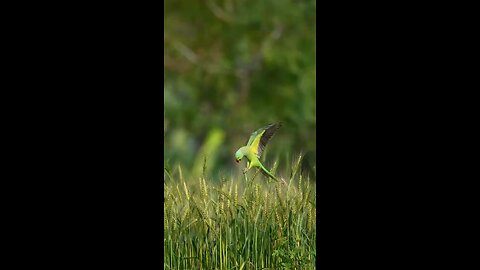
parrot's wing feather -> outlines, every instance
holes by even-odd
[[[261,128],[252,133],[246,145],[246,146],[250,146],[257,137],[265,131],[265,129],[269,127],[271,125],[267,125],[267,126]]]
[[[252,134],[247,145],[252,147],[254,151],[254,152],[259,159],[266,145],[270,139],[274,134],[281,126],[283,124],[279,123],[273,123],[275,124],[270,124],[258,130],[253,133]]]

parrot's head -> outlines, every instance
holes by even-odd
[[[235,154],[235,159],[237,163],[239,163],[243,157],[244,155],[242,151],[241,150],[240,148]]]

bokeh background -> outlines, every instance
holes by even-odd
[[[262,158],[267,168],[271,167],[276,159],[279,163],[277,174],[282,174],[282,167],[291,164],[299,153],[303,153],[302,171],[316,177],[316,28],[315,0],[204,0],[200,1],[180,0],[164,0],[164,146],[164,166],[174,169],[181,165],[183,175],[194,175],[202,173],[205,156],[207,160],[207,173],[215,178],[238,174],[245,165],[245,161],[239,166],[234,160],[234,152],[246,143],[251,133],[269,123],[281,121],[283,125],[268,144]]]

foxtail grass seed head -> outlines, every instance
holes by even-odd
[[[207,158],[208,157],[204,156],[204,160],[202,170],[202,175],[204,179],[206,176],[206,172],[207,164],[206,166],[207,162]]]
[[[230,186],[228,194],[230,199],[231,197],[232,199],[232,191],[233,185],[233,181],[232,181]],[[231,199],[227,200],[227,208],[231,208],[230,207],[231,200],[229,200]]]
[[[181,217],[181,222],[184,222],[185,221],[187,216],[189,212],[189,208],[187,207],[185,207],[183,213]]]
[[[278,162],[276,159],[272,167],[271,172],[273,174],[275,174],[278,167]]]
[[[299,169],[302,157],[302,155],[300,154],[296,162],[293,166],[293,169],[291,174],[290,181],[292,181],[297,173]]]
[[[175,213],[172,218],[173,227],[173,231],[176,231],[177,227],[177,222]]]
[[[258,205],[259,197],[259,184],[256,184],[255,187],[255,192],[254,201],[254,205]]]
[[[189,191],[188,190],[187,186],[185,182],[183,182],[185,193],[185,195],[188,202],[190,199]]]
[[[238,204],[238,186],[236,183],[235,187],[234,200],[234,206],[236,207]]]
[[[206,186],[204,178],[199,178],[199,186],[201,197],[201,201],[203,201],[204,205],[206,205],[207,199],[207,195]]]
[[[301,194],[302,190],[302,176],[300,173],[298,185],[298,189]]]
[[[168,225],[168,213],[167,215],[168,209],[164,203],[164,227],[167,227]]]
[[[281,207],[282,211],[285,209],[285,204],[283,199],[280,193],[280,189],[279,185],[276,185],[275,188],[275,190],[278,202],[279,202],[279,206]]]
[[[307,222],[307,228],[310,232],[311,231],[312,225],[312,207],[309,203],[308,207]]]
[[[224,212],[224,208],[225,200],[224,195],[220,193],[219,196],[220,211],[220,215],[222,215]]]
[[[276,202],[274,206],[275,218],[278,226],[279,226],[281,232],[283,229],[283,220],[280,215],[278,209]]]
[[[223,188],[227,182],[227,179],[224,175],[221,179],[221,184],[220,189],[224,189]]]
[[[204,177],[203,180],[203,185],[202,194],[205,204],[207,200],[207,187],[206,182]]]
[[[184,180],[181,167],[182,166],[178,165],[178,169],[179,173],[180,182],[184,182]]]
[[[268,193],[266,190],[264,193],[264,211],[263,213],[264,217],[268,219],[269,208]]]

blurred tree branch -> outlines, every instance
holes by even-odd
[[[214,16],[223,21],[228,23],[232,23],[233,21],[233,17],[231,13],[233,10],[233,5],[230,0],[229,2],[229,5],[227,5],[228,9],[230,12],[230,13],[224,10],[217,5],[214,1],[215,0],[207,0],[206,3],[206,4]]]

